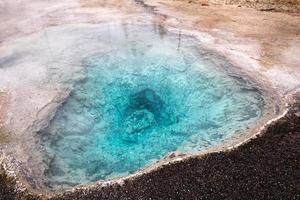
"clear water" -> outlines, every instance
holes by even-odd
[[[81,64],[84,69],[84,78],[74,83],[74,87],[68,99],[58,110],[49,127],[42,131],[42,144],[45,148],[46,153],[51,159],[47,173],[49,184],[53,187],[64,185],[68,186],[131,174],[174,151],[193,153],[217,144],[251,125],[260,117],[263,104],[263,100],[259,92],[244,80],[229,72],[230,64],[220,57],[199,48],[199,44],[193,38],[168,32],[160,28],[149,26],[128,25],[126,29],[117,26],[109,34],[104,30],[99,36],[99,40],[110,47],[81,59]]]

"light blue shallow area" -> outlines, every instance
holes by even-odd
[[[247,128],[260,118],[264,103],[260,93],[247,82],[228,70],[232,67],[223,58],[199,48],[199,44],[193,38],[168,32],[160,27],[132,25],[122,26],[117,25],[98,33],[99,41],[108,46],[92,55],[82,58],[82,67],[84,67],[85,78],[74,83],[74,87],[68,99],[58,110],[49,127],[42,131],[42,144],[50,160],[47,174],[51,187],[68,186],[131,174],[168,154],[173,151],[178,151],[186,153],[193,153],[218,144],[223,140],[232,136]]]

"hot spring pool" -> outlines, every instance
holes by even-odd
[[[86,53],[84,48],[79,48],[75,58],[80,60],[79,64],[83,71],[83,78],[74,82],[70,95],[57,111],[49,126],[40,132],[41,142],[47,157],[51,158],[47,164],[49,168],[46,173],[50,187],[62,186],[69,186],[128,175],[156,161],[174,151],[179,151],[185,153],[193,153],[218,144],[252,125],[261,117],[264,101],[259,91],[237,75],[229,71],[232,67],[225,59],[201,48],[197,40],[191,37],[166,31],[162,27],[141,25],[111,25],[109,29],[102,28],[92,33],[90,44],[101,43],[101,49],[95,49],[90,53]],[[87,34],[86,42],[90,40]]]

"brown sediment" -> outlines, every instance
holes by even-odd
[[[241,7],[248,7],[257,9],[261,11],[283,12],[298,13],[300,12],[300,1],[298,0],[229,0],[224,2],[226,2],[226,4],[230,4],[237,5]]]
[[[0,127],[0,145],[3,144],[7,143],[11,141],[11,134],[9,134],[9,133],[4,127]]]
[[[8,103],[8,99],[9,95],[5,92],[4,91],[0,91],[0,146],[9,142],[12,140],[12,136],[5,127],[4,123],[7,113]]]
[[[8,96],[4,91],[0,91],[0,121],[3,121],[7,112],[7,105],[8,101],[7,100]],[[0,124],[0,128],[1,127],[4,125]]]

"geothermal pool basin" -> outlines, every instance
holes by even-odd
[[[41,159],[46,167],[44,174],[48,188],[67,188],[81,184],[127,176],[154,163],[173,152],[192,154],[216,146],[250,128],[262,117],[265,103],[262,93],[248,80],[244,79],[232,70],[233,66],[223,57],[202,48],[197,39],[183,34],[179,31],[169,31],[158,25],[149,25],[109,23],[97,25],[76,25],[48,28],[44,31],[21,41],[15,48],[20,50],[20,44],[26,52],[18,54],[20,62],[28,60],[28,56],[36,55],[35,63],[28,63],[36,67],[47,66],[46,75],[39,83],[50,85],[56,84],[70,95],[59,105],[49,123],[35,134],[37,148],[41,157],[32,157],[32,159]],[[33,168],[39,168],[31,163]]]
[[[83,69],[83,78],[74,82],[70,95],[57,111],[49,126],[40,132],[41,138],[41,144],[45,149],[45,153],[51,158],[48,164],[49,168],[46,173],[51,187],[59,187],[63,185],[74,185],[129,175],[174,151],[185,153],[194,153],[214,145],[249,127],[260,118],[263,107],[263,99],[258,91],[249,84],[228,71],[230,64],[220,57],[199,48],[198,42],[194,38],[156,29],[151,26],[139,25],[127,25],[125,30],[121,25],[110,25],[111,31],[108,35],[106,29],[99,31],[99,41],[104,47],[80,59],[80,64]]]

